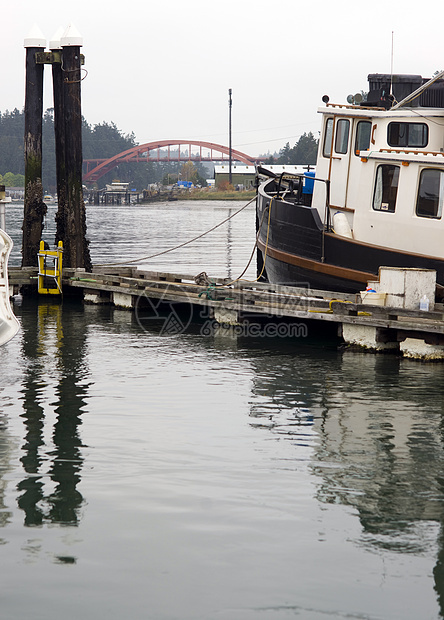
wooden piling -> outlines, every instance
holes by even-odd
[[[60,38],[63,33],[58,31],[55,36],[54,40],[50,42],[50,46],[52,53],[52,68],[53,90],[54,114],[55,149],[56,161],[56,167],[57,199],[58,209],[56,215],[56,235],[55,240],[56,246],[60,240],[64,243],[65,237],[64,225],[66,206],[66,189],[67,187],[65,155],[65,131],[63,89],[62,51],[61,47]]]
[[[86,214],[82,186],[82,132],[81,97],[81,57],[80,53],[81,39],[77,33],[68,29],[61,40],[62,52],[64,127],[65,147],[66,203],[63,212],[59,213],[58,230],[60,234],[58,240],[63,240],[64,254],[64,264],[68,267],[92,269],[88,244],[86,237]]]
[[[24,153],[25,157],[25,190],[22,251],[22,266],[37,266],[37,258],[43,227],[43,220],[48,208],[43,201],[42,170],[42,126],[43,104],[43,64],[36,64],[36,55],[46,44],[46,40],[42,38],[39,29],[34,29],[25,41],[26,54],[25,119]]]

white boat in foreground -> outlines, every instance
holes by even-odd
[[[15,336],[19,328],[19,323],[11,308],[9,291],[8,276],[8,259],[14,243],[7,233],[0,229],[0,345],[5,344]]]

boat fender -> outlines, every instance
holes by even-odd
[[[338,211],[333,216],[333,225],[334,231],[337,235],[349,238],[353,238],[353,234],[349,223],[345,214]]]

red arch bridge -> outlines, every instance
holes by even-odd
[[[97,181],[104,175],[121,163],[132,162],[185,162],[189,161],[196,162],[220,162],[229,161],[230,152],[229,147],[209,142],[182,140],[165,140],[142,144],[122,152],[108,159],[95,159],[83,160],[86,168],[83,178],[85,183],[91,183]],[[235,149],[231,149],[232,161],[253,165],[257,160]]]

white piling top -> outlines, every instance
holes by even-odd
[[[46,39],[38,26],[34,24],[29,32],[27,36],[24,40],[24,48],[33,47],[37,47],[46,48]]]
[[[83,38],[73,24],[69,24],[61,38],[61,47],[76,46],[83,46]]]
[[[49,42],[49,49],[52,50],[56,50],[61,49],[61,39],[65,31],[65,29],[61,26],[60,26],[51,38]]]

